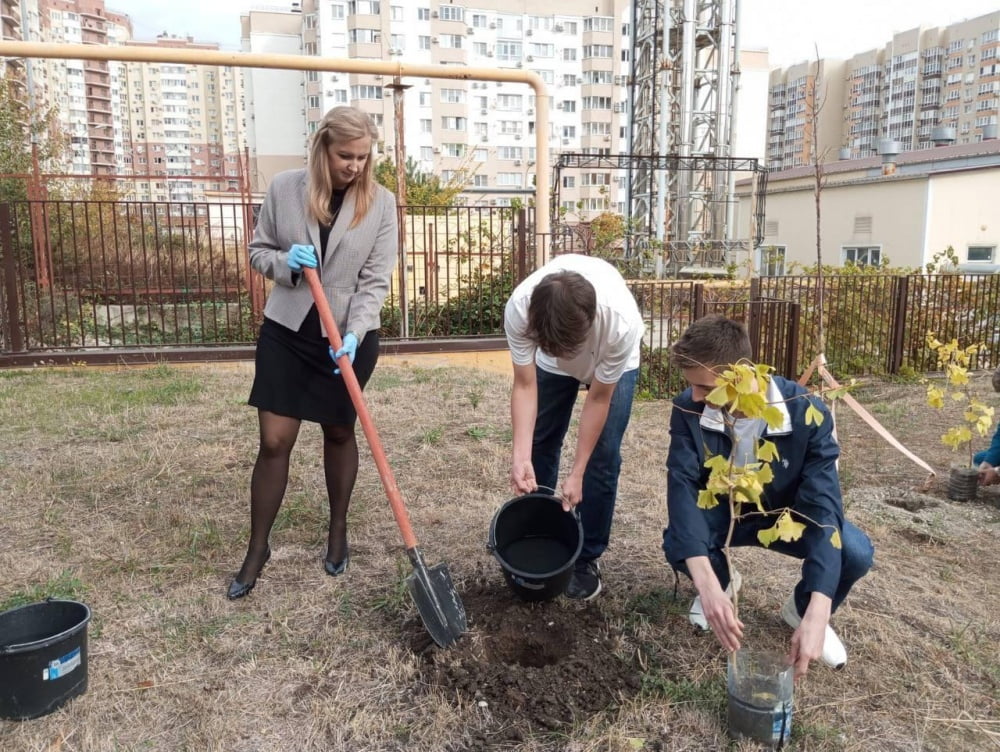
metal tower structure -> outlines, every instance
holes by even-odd
[[[752,234],[749,226],[744,234],[733,232],[735,171],[717,169],[732,156],[735,100],[739,85],[738,37],[737,22],[740,0],[632,0],[632,74],[629,84],[631,153],[650,156],[649,160],[636,159],[628,171],[628,202],[631,224],[639,235],[659,239],[672,256],[704,251],[721,252],[720,257],[732,262],[730,251],[751,249],[751,241],[731,238]],[[694,169],[664,169],[664,158],[677,158]]]

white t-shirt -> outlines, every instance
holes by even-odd
[[[530,275],[516,287],[506,304],[504,322],[506,336],[514,365],[528,365],[535,363],[547,372],[573,377],[587,385],[594,379],[605,384],[615,384],[626,371],[638,368],[644,323],[633,295],[617,269],[602,259],[576,254],[559,255]],[[530,300],[533,290],[545,276],[560,271],[577,272],[593,285],[596,293],[596,315],[587,339],[573,358],[555,358],[539,349],[526,335]]]

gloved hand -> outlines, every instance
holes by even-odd
[[[329,348],[330,356],[336,364],[338,359],[344,355],[348,356],[351,364],[353,365],[355,358],[358,345],[358,341],[356,336],[353,332],[349,332],[343,337],[342,346],[338,351],[334,352],[332,347]],[[340,374],[340,368],[335,368],[334,375]]]
[[[289,249],[287,256],[287,263],[290,269],[295,272],[301,272],[303,267],[316,268],[318,263],[314,248],[310,245],[293,244]]]

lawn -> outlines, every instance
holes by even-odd
[[[248,483],[256,449],[256,415],[245,403],[252,375],[251,364],[106,369],[87,367],[0,371],[0,511],[0,610],[53,595],[81,600],[92,608],[88,692],[50,715],[26,722],[0,721],[0,750],[85,750],[358,750],[635,752],[639,750],[750,750],[725,740],[725,654],[711,635],[695,634],[684,616],[694,592],[686,579],[676,584],[659,548],[663,522],[669,401],[637,402],[624,448],[625,462],[610,549],[603,558],[605,590],[595,601],[528,604],[515,600],[485,545],[492,516],[508,498],[509,376],[460,368],[424,368],[387,362],[378,368],[366,395],[427,562],[447,564],[469,614],[469,630],[453,648],[441,650],[429,640],[403,583],[411,569],[376,471],[365,450],[350,516],[351,567],[346,577],[330,578],[322,570],[327,515],[316,426],[305,425],[293,458],[287,494],[271,539],[273,556],[251,597],[230,603],[224,590],[241,561],[248,530]],[[793,750],[980,750],[1000,748],[1000,581],[991,574],[1000,566],[1000,491],[984,488],[976,502],[949,502],[942,477],[918,491],[927,474],[875,435],[849,409],[837,408],[846,512],[876,543],[876,565],[833,619],[851,658],[842,672],[817,666],[796,686]],[[744,576],[741,609],[749,645],[785,649],[790,635],[777,611],[798,577],[796,562],[767,552],[738,550],[735,558]],[[925,388],[916,383],[863,384],[855,395],[888,429],[943,475],[954,457],[938,440],[948,420],[923,408]],[[992,404],[988,373],[974,380],[975,391]]]

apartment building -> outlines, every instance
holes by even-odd
[[[778,113],[788,118],[790,97],[807,97],[815,78],[815,62],[804,63],[773,72],[769,94],[769,126],[768,165],[774,169],[786,169],[809,162],[802,146],[815,137],[823,150],[836,150],[842,158],[862,158],[878,153],[882,141],[895,142],[890,148],[907,151],[951,143],[975,143],[992,134],[997,125],[1000,106],[1000,11],[941,27],[913,29],[895,34],[884,47],[859,53],[846,61],[820,60],[820,64],[828,68],[819,80],[828,87],[828,108],[841,116],[838,126],[825,116],[819,121],[819,134],[808,119],[797,114],[790,133],[781,133]]]
[[[768,98],[767,143],[767,163],[770,168],[798,166],[812,162],[814,141],[817,155],[822,156],[839,148],[844,88],[844,62],[832,59],[802,62],[784,69],[775,69],[770,76]]]
[[[41,103],[57,107],[59,121],[70,143],[65,170],[74,174],[99,176],[126,175],[146,176],[118,184],[128,196],[141,200],[197,200],[207,191],[228,190],[238,181],[241,153],[246,141],[243,123],[242,70],[230,68],[107,61],[45,59],[33,61],[32,85]],[[37,4],[37,31],[31,36],[42,41],[83,44],[212,49],[219,46],[200,44],[191,39],[163,35],[150,42],[133,41],[130,17],[106,8],[103,0],[21,0]],[[192,180],[192,176],[219,176],[218,181]]]
[[[127,146],[121,172],[138,176],[133,185],[136,196],[149,200],[189,201],[202,199],[206,191],[221,191],[238,188],[241,178],[241,153],[245,140],[243,136],[243,78],[240,70],[231,67],[201,66],[181,64],[128,62],[124,66],[123,104],[120,130]],[[198,43],[189,37],[160,36],[153,42],[127,41],[128,46],[217,50],[219,45]],[[194,180],[194,176],[225,178],[216,181]]]
[[[418,3],[389,0],[305,0],[285,13],[252,10],[243,17],[243,50],[254,52],[288,52],[314,56],[532,70],[546,82],[550,93],[550,122],[537,124],[534,90],[522,84],[436,79],[404,79],[404,130],[400,137],[407,158],[416,160],[422,170],[464,182],[463,202],[503,205],[533,197],[537,126],[545,129],[551,163],[562,151],[601,154],[627,152],[626,87],[631,44],[628,24],[629,0],[563,0],[555,13],[540,13],[538,6],[525,0],[456,0],[452,3],[422,0]],[[399,143],[395,131],[392,81],[375,74],[248,72],[248,130],[258,188],[263,189],[276,171],[303,165],[307,140],[326,111],[337,105],[351,104],[371,114],[384,138],[378,149],[395,159]],[[561,208],[584,219],[605,210],[624,210],[626,176],[604,171],[584,171],[563,175],[560,191]]]
[[[27,22],[25,4],[34,0],[0,0],[0,38],[6,41],[21,41],[26,39],[23,28]],[[0,58],[0,76],[6,81],[15,81],[23,87],[26,80],[25,60],[17,58]]]

